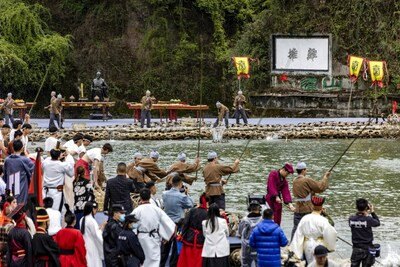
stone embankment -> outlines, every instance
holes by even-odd
[[[350,123],[340,122],[324,122],[320,123],[308,123],[292,125],[260,125],[236,126],[230,127],[224,131],[223,138],[226,139],[276,139],[280,138],[285,139],[316,139],[339,138],[352,138],[359,136],[362,138],[373,138],[396,137],[400,136],[400,128],[398,124],[375,123],[361,122]],[[83,125],[76,125],[70,129],[66,129],[61,132],[61,138],[68,140],[72,138],[78,132],[92,136],[96,140],[165,140],[196,139],[199,135],[199,128],[194,126],[187,126],[177,125],[170,127],[156,127],[148,129],[142,129],[136,125],[121,125],[102,127],[86,127]],[[43,128],[35,128],[31,134],[32,141],[43,141],[48,135],[47,129]],[[208,125],[204,125],[201,129],[201,139],[212,139],[212,128]],[[365,126],[365,130],[361,131]]]

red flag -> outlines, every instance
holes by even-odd
[[[30,184],[28,192],[29,198],[33,197],[36,198],[36,205],[41,206],[43,206],[42,185],[42,170],[41,157],[40,152],[38,152],[36,158],[36,160],[32,159],[35,165],[34,170]]]
[[[397,101],[393,101],[392,110],[392,114],[395,114],[397,111]]]

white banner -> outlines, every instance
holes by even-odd
[[[297,37],[275,36],[273,39],[273,52],[272,50],[273,67],[272,71],[283,72],[287,71],[288,72],[321,72],[326,73],[331,71],[330,41],[329,36],[313,37]]]

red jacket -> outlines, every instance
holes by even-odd
[[[278,196],[283,200],[281,201],[287,204],[287,203],[291,203],[292,201],[288,183],[286,179],[279,174],[279,170],[274,170],[270,172],[267,183],[267,192],[266,199],[269,205],[272,207],[272,203],[275,203],[275,199],[277,195]]]
[[[86,251],[84,239],[80,231],[71,227],[67,227],[59,231],[54,237],[54,239],[58,245],[60,249],[60,255],[59,259],[62,267],[87,267],[86,255]]]

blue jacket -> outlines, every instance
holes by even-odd
[[[280,227],[275,223],[271,220],[267,220],[265,219],[256,226],[253,231],[250,237],[250,246],[256,249],[257,251],[258,267],[281,267],[280,247],[284,247],[288,244],[288,240]]]
[[[177,189],[173,187],[170,190],[163,192],[164,211],[176,224],[184,217],[184,213],[185,209],[187,209],[192,208],[194,204],[192,199],[189,196],[182,193]]]

